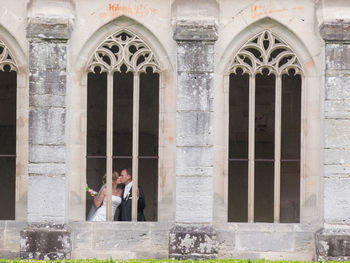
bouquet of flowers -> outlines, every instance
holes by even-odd
[[[97,196],[98,194],[99,193],[90,188],[88,187],[90,186],[86,185],[86,192],[92,192],[94,196]]]

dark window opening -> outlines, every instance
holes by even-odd
[[[250,194],[248,187],[248,169],[249,163],[248,148],[250,143],[254,143],[254,222],[274,222],[274,193],[275,175],[275,137],[276,77],[272,74],[268,74],[268,70],[264,69],[261,74],[255,74],[255,99],[254,103],[255,111],[254,142],[249,142],[249,75],[243,73],[239,68],[236,73],[230,75],[229,84],[229,120],[228,171],[228,222],[248,222],[248,198]],[[280,223],[300,223],[300,162],[301,110],[301,76],[292,73],[281,76],[281,127],[281,150],[280,189]]]
[[[157,221],[158,189],[158,162],[159,118],[159,74],[151,72],[153,70],[147,70],[146,72],[139,75],[139,114],[139,145],[138,143],[139,154],[138,185],[142,187],[145,195],[146,207],[144,210],[146,221]],[[88,77],[87,142],[87,182],[90,188],[98,191],[102,185],[102,177],[106,170],[106,129],[107,125],[106,121],[107,107],[107,73],[99,74],[88,73]],[[134,73],[130,72],[126,73],[126,67],[122,65],[121,72],[113,73],[113,170],[120,174],[121,170],[132,167],[132,157],[133,117],[133,99]],[[91,198],[87,196],[86,208],[88,213],[92,204]],[[118,209],[113,219],[116,221],[118,217]]]
[[[292,74],[288,75],[282,75],[282,107],[281,130],[281,202],[280,221],[284,223],[298,223],[300,220],[300,146],[301,124],[301,76]]]
[[[17,101],[16,97],[17,77],[17,73],[13,71],[12,72],[8,72],[9,67],[5,67],[5,72],[0,70],[0,146],[0,167],[1,173],[0,196],[0,220],[15,220],[15,194],[16,172],[16,105]]]

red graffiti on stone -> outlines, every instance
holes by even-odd
[[[109,5],[108,3],[108,13],[113,16],[125,15],[138,18],[154,15],[158,12],[158,9],[150,7],[146,5],[140,4],[134,5],[130,4],[130,3],[126,5],[124,4],[114,4],[110,3]],[[100,17],[106,17],[107,13],[102,13],[101,12]]]
[[[265,15],[270,15],[276,13],[283,13],[290,10],[295,11],[299,11],[303,10],[303,7],[300,6],[292,8],[289,9],[284,7],[282,8],[274,8],[271,3],[268,5],[252,5],[251,8],[251,16],[254,20],[255,19]]]

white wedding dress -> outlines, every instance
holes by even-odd
[[[92,217],[87,220],[89,221],[106,221],[106,204],[107,202],[106,197],[103,201],[103,203],[96,211],[92,216]],[[121,197],[112,195],[112,217],[113,219],[117,208],[120,204],[122,200]]]

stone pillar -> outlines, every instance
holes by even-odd
[[[176,220],[174,228],[170,230],[169,251],[170,257],[179,259],[194,258],[215,258],[217,254],[216,233],[212,227],[213,215],[213,166],[214,162],[213,131],[213,110],[212,106],[214,90],[213,84],[214,64],[214,45],[217,38],[217,31],[215,23],[215,19],[203,21],[193,20],[189,17],[195,12],[199,12],[204,3],[211,10],[217,7],[215,1],[203,1],[198,4],[199,10],[193,10],[193,1],[191,7],[187,5],[189,1],[175,1],[173,8],[176,12],[177,19],[174,37],[177,43],[177,95],[176,118]],[[185,20],[182,15],[187,16]]]
[[[70,232],[63,223],[67,221],[67,203],[68,187],[66,175],[67,167],[66,156],[66,120],[67,44],[70,34],[70,24],[68,19],[62,18],[40,17],[28,18],[27,36],[29,43],[29,144],[28,187],[28,222],[32,223],[21,232],[21,258],[52,259],[70,258]],[[64,251],[60,250],[64,247]]]
[[[350,58],[350,23],[345,23],[341,21],[325,21],[320,26],[320,31],[321,35],[325,41],[325,74],[324,131],[325,136],[324,147],[324,176],[323,180],[324,190],[324,215],[325,227],[316,234],[316,252],[319,260],[344,260],[350,257],[350,204],[349,200],[350,194],[350,175],[349,171],[350,161]]]

